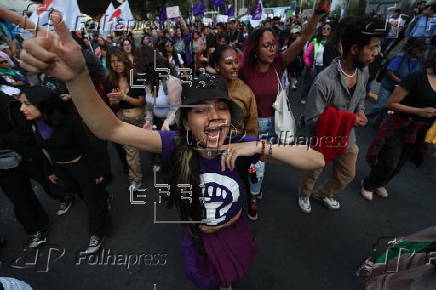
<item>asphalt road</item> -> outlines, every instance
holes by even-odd
[[[364,159],[364,155],[374,135],[374,128],[364,128],[357,131],[360,149],[356,179],[338,196],[342,206],[339,211],[332,211],[313,201],[311,215],[301,213],[296,202],[299,177],[299,170],[276,165],[268,165],[264,188],[264,197],[259,206],[259,221],[250,225],[261,250],[244,279],[232,288],[243,290],[281,290],[286,289],[315,290],[362,289],[362,283],[354,274],[362,260],[371,254],[372,245],[378,237],[406,235],[433,225],[436,219],[436,192],[435,159],[429,156],[421,170],[409,163],[388,187],[390,195],[387,199],[376,198],[370,203],[359,195],[360,181],[368,171],[368,167]],[[37,253],[22,254],[21,245],[26,237],[20,226],[14,219],[11,205],[4,195],[0,195],[0,232],[9,242],[0,251],[0,259],[4,262],[0,269],[0,276],[7,276],[26,281],[36,289],[52,290],[56,289],[139,289],[143,290],[196,289],[185,276],[180,245],[180,225],[154,222],[153,204],[157,191],[153,189],[152,171],[144,153],[144,173],[148,189],[145,205],[130,205],[127,176],[122,172],[117,155],[111,146],[112,168],[116,178],[108,189],[114,196],[112,212],[115,232],[104,243],[105,254],[103,258],[92,257],[86,261],[79,253],[86,247],[88,240],[86,209],[84,203],[78,199],[66,215],[59,217],[55,215],[57,204],[38,189],[38,195],[51,217],[51,230],[49,234],[49,244],[41,249],[36,263],[31,263]],[[156,208],[156,221],[176,220],[176,212],[158,204]],[[293,109],[297,118],[302,109],[295,97],[291,97]],[[118,254],[115,265],[112,260],[106,260],[109,254]],[[331,171],[327,167],[322,178]],[[135,262],[142,255],[142,263]]]

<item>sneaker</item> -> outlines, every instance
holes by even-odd
[[[325,197],[322,199],[324,204],[327,208],[334,210],[336,210],[340,209],[340,203],[333,197]]]
[[[252,221],[254,221],[258,219],[257,204],[257,199],[254,197],[250,197],[250,202],[249,207],[247,213],[248,218]]]
[[[27,241],[24,246],[25,247],[32,248],[36,248],[42,244],[46,243],[47,239],[47,232],[42,230],[36,232],[35,233],[30,235]]]
[[[328,197],[319,195],[319,193],[314,193],[312,196],[316,199],[320,201],[328,208],[334,210],[336,210],[340,208],[340,203],[333,197]]]
[[[134,191],[140,189],[141,185],[142,187],[142,182],[138,181],[140,182],[135,181],[131,181],[129,188],[129,190],[132,189]]]
[[[62,201],[61,203],[60,201],[59,208],[56,214],[59,215],[63,215],[67,213],[67,212],[70,208],[72,204],[72,201]]]
[[[380,196],[381,197],[385,198],[388,197],[388,193],[385,187],[379,187],[375,189],[376,194]]]
[[[299,196],[298,203],[301,210],[305,213],[310,213],[311,211],[311,209],[310,198],[306,196]]]
[[[100,248],[104,240],[104,237],[99,235],[92,235],[90,238],[89,244],[87,250],[86,248],[85,254],[92,254],[97,252]]]

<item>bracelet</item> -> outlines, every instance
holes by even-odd
[[[261,150],[260,155],[263,155],[261,156],[265,155],[265,152],[266,142],[267,141],[263,140],[261,142]]]

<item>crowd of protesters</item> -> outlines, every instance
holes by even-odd
[[[56,31],[71,50],[49,50],[30,39],[24,49],[20,38],[0,40],[0,189],[13,203],[15,216],[30,238],[24,247],[35,248],[46,242],[49,230],[49,216],[35,194],[32,182],[38,182],[47,194],[59,203],[58,215],[66,214],[77,196],[87,205],[89,240],[86,253],[96,253],[112,230],[111,204],[112,196],[106,188],[113,178],[107,141],[112,142],[129,181],[129,190],[134,191],[143,188],[143,166],[153,166],[153,170],[169,177],[172,190],[168,202],[177,208],[183,220],[207,220],[204,224],[183,227],[183,248],[188,275],[201,289],[216,286],[226,289],[242,278],[258,249],[242,215],[243,199],[249,220],[258,220],[258,205],[263,196],[262,186],[267,162],[271,160],[302,169],[297,203],[304,213],[311,213],[311,197],[318,199],[329,209],[338,210],[341,206],[336,196],[355,178],[359,149],[355,131],[372,123],[378,127],[375,137],[366,155],[371,170],[363,181],[360,193],[365,200],[373,200],[373,194],[388,198],[387,186],[409,159],[419,166],[425,158],[425,141],[434,144],[436,109],[436,54],[434,49],[436,6],[420,2],[413,18],[403,19],[398,9],[386,20],[387,30],[377,15],[334,19],[327,16],[330,1],[321,1],[312,16],[305,19],[295,16],[283,22],[277,17],[263,21],[257,29],[236,20],[209,26],[198,21],[188,25],[182,17],[170,28],[146,29],[140,38],[126,32],[115,32],[105,36],[85,32]],[[277,136],[274,103],[283,89],[293,98],[297,87],[303,88],[299,99],[305,108],[301,126],[307,126],[311,136],[321,139],[326,136],[334,137],[333,146],[318,143],[312,151],[300,145],[282,146],[276,144]],[[192,203],[187,205],[180,193],[175,192],[176,184],[192,184]],[[367,108],[368,87],[376,78],[381,84],[375,103]],[[333,174],[320,188],[316,183],[326,164],[332,162]],[[148,151],[152,165],[141,163],[141,151]],[[402,51],[389,60],[388,55],[396,47]],[[220,210],[213,207],[217,201],[229,205]],[[223,193],[211,184],[220,183]],[[14,16],[6,14],[6,20],[14,20]],[[226,240],[228,249],[218,240]]]

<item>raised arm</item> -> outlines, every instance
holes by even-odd
[[[304,27],[303,31],[300,37],[295,40],[282,54],[282,59],[285,65],[287,65],[293,61],[300,53],[304,46],[306,42],[308,42],[315,33],[315,29],[317,25],[322,18],[325,13],[323,13],[317,9],[312,16],[309,21]],[[327,13],[331,4],[331,0],[319,0],[317,7],[321,6],[325,7]]]
[[[261,161],[275,162],[302,169],[315,169],[325,167],[324,157],[322,153],[315,151],[304,145],[271,145],[267,142],[263,143],[260,141],[255,141],[253,142],[247,142],[230,144],[222,146],[218,149],[227,151],[226,154],[221,154],[221,167],[223,171],[227,168],[231,170],[235,169],[235,163],[238,156],[252,156],[256,154],[262,154]]]
[[[123,144],[130,145],[146,151],[161,152],[161,139],[157,132],[148,131],[120,121],[99,96],[89,76],[80,47],[73,39],[63,21],[60,12],[54,11],[51,15],[53,23],[57,23],[54,32],[39,27],[35,36],[25,41],[21,55],[22,65],[25,70],[32,72],[44,72],[65,82],[81,117],[94,134],[100,138]],[[28,19],[14,12],[4,9],[0,9],[0,17],[26,29],[35,31],[35,25]]]

